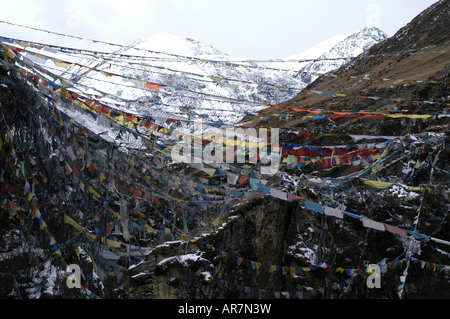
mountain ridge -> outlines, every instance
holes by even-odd
[[[327,73],[335,70],[344,65],[347,61],[346,59],[340,60],[326,60],[340,57],[353,58],[365,52],[374,45],[387,39],[387,34],[383,31],[375,27],[367,27],[351,34],[334,46],[329,50],[318,57],[318,60],[324,60],[309,64],[298,71],[298,73],[303,81],[309,84],[313,82],[318,76],[313,76],[310,74],[314,72],[319,73]]]
[[[67,73],[76,84],[110,93],[116,98],[121,97],[125,100],[136,100],[145,101],[147,105],[125,103],[130,111],[152,116],[160,113],[162,104],[164,112],[177,112],[180,119],[205,119],[209,122],[221,122],[225,124],[233,124],[239,122],[245,112],[256,112],[262,109],[261,103],[270,104],[278,104],[293,97],[309,83],[302,78],[294,78],[292,73],[272,68],[256,62],[249,62],[247,67],[238,63],[234,66],[225,66],[221,63],[212,63],[216,61],[228,61],[233,58],[210,45],[195,40],[162,33],[143,39],[137,40],[116,52],[128,56],[137,56],[131,61],[134,69],[137,64],[140,71],[131,70],[129,61],[121,60],[119,64],[106,61],[96,63],[95,68],[105,72],[124,74],[131,79],[143,80],[164,85],[164,92],[153,92],[137,81],[131,81],[129,88],[123,86],[123,81],[109,83],[101,81],[110,80],[97,72],[77,66],[70,67]],[[342,47],[348,44],[344,39],[358,39],[359,35],[366,37],[367,33],[364,29],[347,36],[334,37],[327,46],[335,49],[328,55],[322,52],[323,58],[336,57],[342,53],[333,42],[342,43]],[[364,48],[372,45],[374,40],[369,37],[355,47]],[[188,115],[179,113],[181,105],[194,109]],[[329,64],[336,68],[340,63],[335,61]],[[205,96],[218,96],[218,99],[205,98]],[[230,99],[243,101],[243,103],[230,102]],[[209,109],[209,111],[196,112],[196,109]],[[214,109],[229,110],[228,114]],[[87,60],[79,64],[92,65]],[[195,60],[180,57],[196,57]],[[331,71],[330,67],[322,67],[327,71]],[[354,52],[362,53],[361,48]],[[210,59],[203,62],[201,58]],[[310,62],[307,66],[314,65]]]

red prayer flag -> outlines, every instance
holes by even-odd
[[[406,230],[401,229],[394,226],[388,225],[389,224],[384,224],[386,231],[396,234],[400,234],[399,235],[406,238],[407,237],[407,233]]]
[[[238,183],[241,184],[242,184],[248,180],[249,178],[248,176],[240,175],[238,179]]]

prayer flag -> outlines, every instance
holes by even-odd
[[[341,210],[325,206],[324,209],[324,211],[325,215],[332,216],[342,219],[343,217],[343,210]]]
[[[147,82],[146,81],[145,86],[148,88],[155,91],[159,91],[163,86],[164,88],[164,85],[152,83],[151,82]]]
[[[385,228],[383,223],[377,222],[371,219],[364,217],[362,217],[362,222],[364,227],[371,228],[381,231],[385,231]]]
[[[407,232],[405,230],[398,228],[397,227],[386,224],[384,224],[386,231],[396,234],[400,235],[401,236],[406,238],[407,236]]]
[[[306,208],[313,211],[318,212],[322,214],[324,213],[324,210],[322,205],[308,200],[305,201],[306,207]]]

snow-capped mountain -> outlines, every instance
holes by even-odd
[[[281,69],[289,70],[289,72],[292,76],[297,75],[298,71],[310,64],[311,64],[312,60],[316,59],[330,50],[339,43],[349,36],[351,34],[344,34],[338,35],[318,43],[301,53],[284,58],[282,62],[275,62],[270,65],[270,67]]]
[[[278,104],[295,96],[315,78],[308,72],[329,72],[341,66],[347,60],[322,60],[356,56],[386,38],[386,34],[377,28],[367,28],[349,35],[339,35],[318,44],[302,54],[290,57],[285,60],[314,59],[321,60],[316,62],[281,62],[270,65],[246,61],[231,56],[209,45],[192,39],[166,34],[159,34],[146,39],[138,40],[108,56],[103,56],[103,59],[93,58],[81,60],[77,65],[71,66],[65,74],[81,91],[103,96],[103,101],[110,101],[129,111],[151,116],[164,121],[168,118],[196,120],[211,123],[233,124],[239,121],[248,112],[255,112],[265,108],[269,104]],[[90,69],[78,65],[88,66]]]
[[[284,60],[288,61],[292,60],[292,62],[286,62],[284,67],[289,69],[292,76],[301,79],[304,83],[308,84],[314,81],[318,77],[310,73],[327,73],[337,69],[346,63],[349,59],[337,59],[340,58],[350,58],[360,55],[374,45],[388,38],[387,34],[381,30],[375,27],[366,27],[366,28],[348,35],[339,35],[322,42],[299,55],[285,58]],[[301,62],[296,62],[293,60],[304,60],[307,59],[316,59],[319,61]],[[278,63],[274,66],[279,68],[282,63]]]
[[[106,60],[83,60],[78,63],[103,72],[99,72],[78,66],[71,66],[65,75],[81,89],[120,102],[130,111],[138,112],[142,114],[163,117],[169,114],[171,118],[181,118],[195,120],[205,116],[209,122],[236,123],[244,116],[243,112],[250,112],[263,109],[265,104],[279,103],[297,95],[304,86],[303,82],[280,70],[273,70],[264,65],[231,57],[209,45],[192,39],[166,34],[159,34],[152,37],[134,42],[127,47],[121,49]],[[144,85],[149,82],[163,86]],[[110,76],[116,73],[123,76]],[[136,103],[137,100],[145,103]]]
[[[145,50],[149,50],[157,52],[173,53],[174,54],[193,57],[202,57],[206,58],[211,57],[221,58],[225,60],[229,58],[227,54],[219,50],[208,44],[205,44],[190,38],[185,38],[173,35],[172,34],[160,33],[148,38],[138,40],[130,44],[129,47],[118,51],[118,53],[122,53],[141,56],[156,56],[155,54]]]

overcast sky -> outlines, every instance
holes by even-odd
[[[417,15],[437,0],[0,0],[0,20],[96,40],[125,44],[160,33],[167,33],[190,38],[209,44],[234,57],[249,59],[277,59],[301,53],[313,45],[339,34],[348,34],[368,26],[377,26],[391,36],[400,28],[409,22]],[[73,39],[52,36],[41,32],[0,24],[0,36],[5,36],[67,46],[87,47]]]

